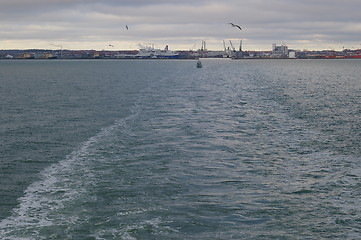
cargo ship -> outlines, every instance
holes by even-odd
[[[180,58],[179,53],[169,50],[168,46],[167,44],[163,50],[154,48],[153,46],[147,46],[143,47],[142,45],[137,54],[119,54],[115,56],[116,58],[135,59],[176,59]]]

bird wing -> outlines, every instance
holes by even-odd
[[[241,31],[242,29],[240,26],[233,23],[229,23],[232,27],[236,27],[240,29]]]

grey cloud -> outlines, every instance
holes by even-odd
[[[326,45],[330,43],[339,42],[353,44],[361,39],[361,18],[359,12],[361,8],[361,2],[354,0],[337,1],[333,0],[250,0],[246,1],[232,0],[219,1],[161,0],[106,0],[102,1],[92,0],[18,0],[6,1],[0,0],[0,48],[2,40],[40,39],[50,41],[60,39],[70,45],[74,39],[80,39],[93,40],[97,42],[106,41],[160,41],[175,45],[182,44],[186,41],[192,42],[196,39],[203,39],[218,42],[220,48],[222,39],[243,39],[257,47],[257,43],[287,42],[292,48],[292,44],[298,47],[302,43],[315,41]],[[240,24],[244,30],[240,33],[226,24],[231,21]],[[125,32],[124,25],[130,25],[130,31]]]

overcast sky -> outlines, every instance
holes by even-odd
[[[138,44],[147,45],[162,48],[167,44],[171,50],[195,50],[200,48],[202,39],[206,41],[208,50],[223,50],[223,39],[228,44],[230,39],[236,46],[243,39],[243,50],[270,50],[273,43],[288,45],[291,49],[331,49],[340,50],[344,48],[353,49],[361,49],[361,0],[0,0],[0,49],[27,49],[31,48],[54,49],[60,48],[67,49],[94,49],[98,50],[139,49]],[[229,22],[239,24],[243,29],[242,31],[232,27]]]

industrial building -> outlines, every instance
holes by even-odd
[[[276,43],[272,44],[272,52],[271,57],[274,58],[288,58],[289,56],[288,46],[285,45],[285,44],[278,46],[277,46]]]

